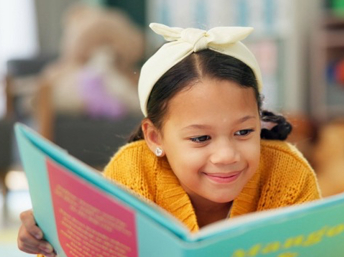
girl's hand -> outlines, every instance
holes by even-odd
[[[20,219],[22,224],[19,230],[18,235],[17,241],[18,247],[21,251],[32,254],[42,254],[48,257],[55,257],[56,255],[52,246],[48,242],[43,239],[43,233],[41,229],[36,225],[33,214],[32,210],[28,210],[20,213]]]

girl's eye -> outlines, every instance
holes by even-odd
[[[243,130],[240,130],[236,132],[235,131],[235,135],[240,136],[244,136],[248,135],[253,132],[253,129],[247,129]]]
[[[193,142],[198,142],[196,143],[204,142],[210,139],[210,136],[204,135],[205,136],[194,137],[189,139]]]

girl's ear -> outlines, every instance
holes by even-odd
[[[141,126],[144,136],[146,142],[151,151],[160,157],[164,155],[164,152],[162,146],[162,140],[161,133],[153,124],[149,119],[144,119],[142,122]],[[159,156],[157,153],[157,152],[160,152]]]

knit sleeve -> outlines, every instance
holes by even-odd
[[[272,143],[266,143],[264,148],[262,150],[262,155],[261,162],[263,163],[262,178],[262,187],[261,196],[258,205],[258,209],[268,209],[298,204],[318,199],[320,198],[320,193],[315,173],[309,164],[298,150],[290,144],[282,142]]]
[[[300,167],[298,176],[293,183],[288,184],[286,187],[284,202],[281,203],[284,205],[289,205],[302,203],[315,200],[320,199],[320,192],[318,186],[316,177],[313,171],[306,167]]]

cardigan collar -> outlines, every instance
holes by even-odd
[[[174,174],[169,165],[165,157],[160,159],[156,162],[157,166],[157,186],[156,203],[163,208],[172,214],[181,221],[193,232],[198,231],[199,227],[198,227],[196,215],[190,199],[185,191],[180,184],[178,179]]]

